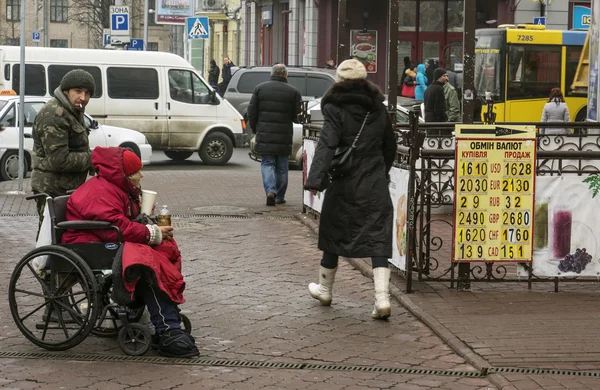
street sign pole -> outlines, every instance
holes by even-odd
[[[20,57],[19,90],[20,100],[18,120],[19,120],[19,144],[18,157],[19,161],[18,170],[18,191],[23,191],[24,169],[24,106],[25,84],[25,48],[26,30],[25,26],[26,22],[25,16],[26,14],[26,2],[21,0],[20,19],[21,17],[20,48]],[[45,36],[47,33],[45,30]]]
[[[148,34],[149,11],[149,0],[144,0],[144,25],[143,46],[143,50],[145,51],[147,50]]]

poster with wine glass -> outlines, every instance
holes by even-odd
[[[600,197],[593,198],[587,183],[582,182],[587,176],[566,176],[543,177],[537,176],[536,181],[535,210],[534,215],[533,274],[537,276],[550,277],[563,277],[586,276],[600,277],[600,218]],[[522,276],[527,276],[527,269],[519,264],[517,273]]]

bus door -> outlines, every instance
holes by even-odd
[[[514,122],[540,122],[543,109],[552,88],[561,87],[561,73],[562,49],[561,45],[510,45],[508,53],[508,67],[506,85],[507,90],[505,112],[505,121]]]

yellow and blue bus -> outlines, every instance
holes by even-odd
[[[480,29],[476,30],[475,63],[475,88],[479,97],[484,98],[490,92],[494,102],[497,122],[540,122],[544,105],[547,101],[552,88],[559,87],[563,91],[572,121],[583,121],[586,117],[587,95],[574,93],[570,88],[573,81],[586,36],[586,31],[572,31],[546,30],[543,26],[533,25],[505,26],[493,29]]]

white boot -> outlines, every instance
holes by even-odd
[[[391,273],[390,268],[379,267],[373,268],[375,291],[375,295],[376,299],[373,312],[372,313],[372,318],[377,319],[385,319],[389,317],[391,313],[391,307],[389,293],[389,285]]]
[[[325,268],[321,266],[319,270],[319,284],[311,283],[309,285],[309,292],[312,297],[320,301],[321,305],[328,306],[331,304],[332,298],[332,289],[334,281],[337,268],[331,269]]]

